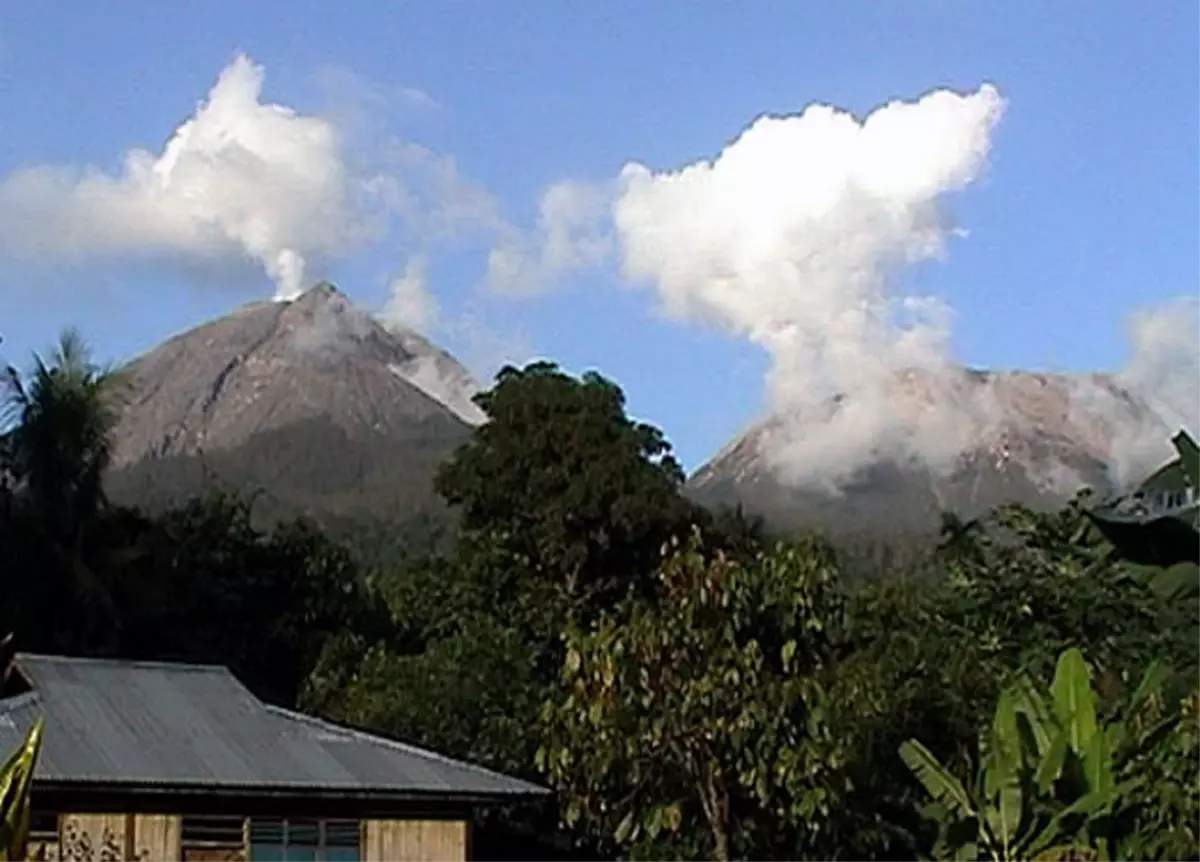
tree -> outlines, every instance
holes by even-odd
[[[946,522],[945,545],[924,576],[853,585],[849,597],[849,642],[833,686],[831,719],[854,739],[846,769],[853,788],[829,825],[841,834],[840,850],[851,858],[911,858],[929,848],[936,836],[918,815],[922,800],[896,750],[908,738],[917,738],[962,782],[969,783],[979,727],[991,719],[998,696],[1015,674],[1023,671],[1036,679],[1052,675],[1058,654],[1073,645],[1082,648],[1092,661],[1098,695],[1107,709],[1128,695],[1142,670],[1156,658],[1188,675],[1196,664],[1195,604],[1166,600],[1109,553],[1108,543],[1089,524],[1082,510],[1088,501],[1084,496],[1058,512],[1039,513],[1011,506],[970,524]],[[1175,805],[1182,807],[1189,797],[1181,790]]]
[[[1119,560],[1085,514],[1090,498],[1083,494],[1058,512],[1040,513],[1015,504],[997,510],[939,560],[947,577],[938,599],[946,626],[961,633],[960,649],[974,651],[979,661],[989,665],[998,684],[1010,669],[1026,670],[1038,678],[1052,674],[1056,657],[1073,644],[1085,648],[1107,685],[1134,675],[1156,657],[1179,669],[1196,665],[1194,604],[1183,607],[1154,590],[1150,582]],[[998,688],[987,697],[990,704],[998,693]]]
[[[8,577],[18,577],[6,587],[18,611],[12,625],[22,632],[22,643],[39,644],[52,649],[112,651],[119,636],[119,620],[110,595],[105,558],[109,549],[98,520],[107,506],[101,482],[110,460],[110,435],[117,417],[122,376],[93,363],[86,346],[76,329],[66,329],[49,360],[36,355],[28,375],[8,365],[0,385],[0,420],[3,424],[6,483],[4,552]],[[23,629],[36,616],[35,632]],[[36,579],[17,575],[37,571]]]
[[[140,658],[170,659],[229,665],[259,697],[288,706],[294,705],[305,679],[317,664],[327,644],[349,630],[373,641],[388,629],[385,611],[365,582],[348,551],[327,538],[307,521],[283,522],[264,532],[253,524],[251,505],[246,499],[222,494],[204,496],[162,517],[137,595],[129,595],[127,633],[123,651]]]
[[[93,363],[86,345],[78,331],[70,327],[63,332],[49,362],[35,354],[31,372],[25,376],[12,366],[5,368],[3,421],[11,426],[6,436],[9,463],[23,496],[34,515],[45,524],[55,539],[72,548],[81,540],[82,532],[105,503],[101,480],[111,458],[110,435],[116,421],[122,376]]]
[[[1150,713],[1151,727],[1169,725],[1171,730],[1154,745],[1127,765],[1127,772],[1139,782],[1131,795],[1138,817],[1136,830],[1128,836],[1124,850],[1127,859],[1200,860],[1200,763],[1200,690],[1196,690],[1193,676],[1193,689],[1176,702],[1163,697],[1162,710]]]
[[[535,715],[543,692],[531,677],[534,671],[528,646],[515,631],[488,615],[474,618],[470,638],[458,633],[430,641],[420,652],[404,654],[350,633],[345,641],[333,642],[310,682],[306,704],[317,707],[322,714],[397,737],[420,740],[423,746],[512,774],[530,774],[532,764],[526,753],[512,741],[528,734],[530,717]],[[354,673],[318,702],[323,692],[316,684],[323,674],[335,672],[352,656]]]
[[[684,476],[660,430],[626,417],[624,395],[616,385],[591,371],[578,380],[560,371],[554,364],[541,362],[519,370],[508,366],[497,375],[495,386],[475,399],[488,418],[437,476],[436,487],[461,516],[460,542],[503,546],[535,577],[549,580],[562,590],[577,611],[620,598],[628,587],[655,568],[663,541],[688,527],[695,510],[680,494]]]
[[[567,820],[585,818],[637,855],[712,856],[726,861],[736,853],[790,855],[816,842],[820,826],[845,788],[839,772],[846,756],[834,728],[827,722],[826,675],[834,665],[844,609],[831,549],[815,540],[780,548],[748,564],[720,554],[709,560],[695,538],[675,551],[656,573],[657,595],[632,597],[587,628],[568,632],[562,691],[543,708],[546,741],[538,756],[540,766],[567,797]]]
[[[416,561],[378,574],[373,580],[392,612],[394,632],[381,643],[359,638],[332,642],[306,690],[305,703],[334,711],[338,717],[512,773],[531,774],[539,741],[538,710],[554,689],[564,650],[559,635],[572,619],[587,621],[631,594],[651,590],[664,543],[709,518],[682,495],[683,474],[660,431],[626,417],[624,396],[617,386],[594,373],[576,379],[549,363],[534,363],[523,369],[505,368],[491,389],[475,399],[489,418],[442,468],[435,484],[457,513],[459,528],[454,553],[446,559]],[[712,533],[743,552],[756,541],[756,526],[736,512],[722,516]],[[554,835],[565,842],[542,850],[561,857],[575,836]]]

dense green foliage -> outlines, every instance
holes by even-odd
[[[1056,514],[1008,508],[969,525],[947,518],[941,549],[931,557],[831,546],[816,536],[767,541],[739,512],[709,513],[684,497],[681,472],[661,431],[627,418],[621,389],[594,373],[575,379],[547,362],[504,371],[478,402],[489,418],[440,470],[435,484],[457,518],[424,537],[380,514],[371,524],[373,550],[346,547],[308,521],[257,522],[248,498],[213,492],[146,512],[111,504],[100,487],[120,381],[90,364],[73,335],[54,358],[8,376],[10,410],[0,471],[0,576],[8,599],[0,623],[14,629],[20,649],[225,663],[261,695],[551,785],[556,798],[530,809],[481,812],[476,854],[517,858],[912,858],[917,855],[1018,858],[1055,822],[1045,847],[1153,858],[1200,858],[1197,572],[1150,572],[1123,562],[1085,516],[1086,496]]]
[[[538,763],[568,795],[567,821],[586,816],[640,856],[695,852],[698,837],[710,838],[717,859],[781,852],[788,856],[820,844],[818,831],[807,826],[827,822],[845,787],[843,739],[829,721],[828,676],[836,661],[844,611],[832,551],[814,542],[781,549],[744,563],[719,554],[707,560],[696,541],[670,555],[657,573],[654,595],[631,598],[587,631],[569,630],[562,691],[544,711],[545,742]]]
[[[941,858],[991,859],[1060,858],[1069,853],[1108,858],[1150,858],[1151,845],[1169,858],[1185,858],[1195,844],[1194,824],[1183,821],[1178,835],[1154,822],[1160,794],[1142,765],[1156,750],[1173,744],[1172,732],[1180,728],[1183,716],[1156,708],[1166,673],[1162,664],[1152,664],[1116,715],[1102,716],[1086,662],[1077,647],[1062,653],[1046,697],[1025,673],[1017,676],[1000,695],[992,723],[979,735],[979,761],[975,779],[968,787],[948,772],[919,741],[911,740],[901,745],[900,754],[933,799],[926,814],[939,825],[934,851]]]

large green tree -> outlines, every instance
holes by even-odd
[[[623,392],[594,372],[575,378],[549,363],[534,363],[522,369],[506,368],[498,374],[493,388],[476,399],[488,419],[441,470],[436,486],[460,518],[456,547],[449,559],[416,561],[374,579],[392,610],[397,630],[390,640],[374,645],[359,637],[332,642],[309,685],[305,703],[333,715],[511,772],[536,777],[537,712],[556,684],[564,648],[559,635],[571,619],[588,620],[630,595],[651,590],[664,545],[674,536],[685,536],[693,523],[711,523],[724,543],[744,554],[755,542],[755,526],[733,512],[714,520],[682,496],[683,474],[660,430],[626,416]],[[550,810],[525,825],[553,834],[557,811]],[[563,856],[571,846],[560,843],[549,849],[525,848],[524,853]]]
[[[462,538],[468,544],[502,545],[535,576],[553,581],[578,610],[610,601],[657,564],[663,541],[688,522],[693,510],[680,493],[684,475],[663,434],[655,427],[628,418],[624,396],[619,387],[592,371],[577,379],[543,361],[520,369],[509,367],[498,373],[494,387],[476,398],[488,419],[437,476],[436,487],[461,516]]]
[[[429,686],[430,698],[455,698],[457,689],[470,684],[445,657],[477,654],[482,632],[505,632],[500,641],[518,649],[532,669],[526,684],[538,687],[536,698],[510,688],[512,702],[506,705],[531,722],[546,687],[552,684],[562,655],[559,634],[571,617],[587,618],[619,601],[629,590],[647,586],[669,538],[685,533],[700,513],[681,494],[683,475],[660,431],[626,416],[621,389],[593,372],[576,379],[549,363],[534,363],[523,369],[507,368],[498,373],[494,387],[475,399],[488,418],[440,472],[436,486],[460,517],[456,551],[450,560],[417,562],[376,578],[395,615],[399,635],[386,648],[404,661],[405,673],[441,675],[444,684]],[[443,721],[435,704],[420,714],[367,708],[361,694],[365,679],[386,683],[376,672],[359,677],[356,702],[386,729],[453,745],[454,753],[519,762],[531,768],[530,738],[510,739],[508,756],[501,756],[490,742],[486,751],[456,747],[483,738]],[[338,708],[334,668],[327,661],[311,696]],[[728,526],[725,533],[743,542],[750,531]],[[374,668],[393,660],[376,655]],[[378,703],[388,703],[388,692],[378,691]]]

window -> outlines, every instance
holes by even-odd
[[[58,841],[59,819],[57,813],[34,808],[31,812],[28,835],[31,840],[46,841]]]
[[[360,858],[360,833],[359,822],[354,820],[340,820],[252,818],[250,822],[250,861],[255,862],[358,862]]]
[[[193,848],[240,848],[246,844],[246,821],[238,816],[193,814],[185,814],[180,825],[180,837],[182,845]]]

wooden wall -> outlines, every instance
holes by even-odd
[[[58,842],[30,842],[27,858],[47,860],[183,860],[181,842],[181,816],[165,814],[117,814],[75,813],[61,816]],[[362,857],[365,862],[464,862],[468,859],[470,824],[463,820],[367,820],[363,822]],[[202,853],[188,853],[188,859],[232,858],[226,851],[219,856]],[[244,849],[237,855],[244,859]]]
[[[367,820],[364,824],[362,855],[364,862],[464,862],[468,857],[469,824],[461,820]]]
[[[57,860],[180,860],[180,817],[175,815],[149,814],[87,814],[63,814],[60,823],[59,840],[56,844],[31,842],[27,849],[30,859]]]
[[[181,817],[177,815],[159,814],[138,814],[130,816],[133,828],[132,843],[132,855],[127,858],[138,860],[174,860],[181,859]]]

